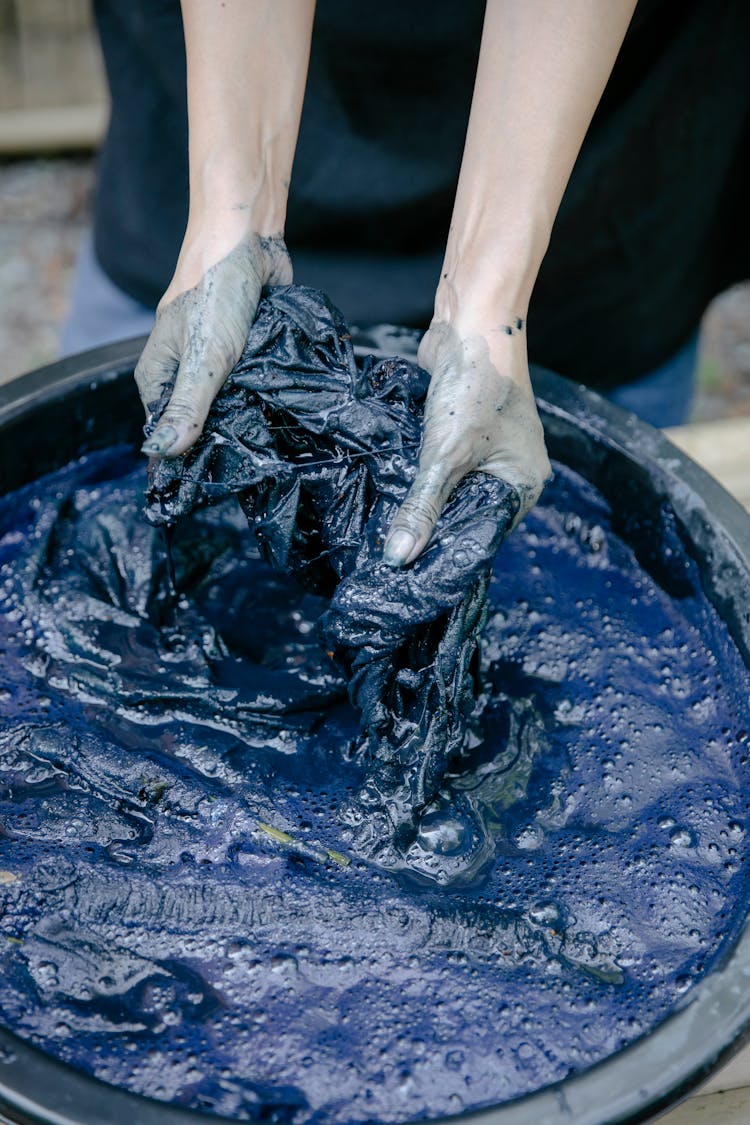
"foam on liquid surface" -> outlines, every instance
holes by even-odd
[[[564,468],[498,557],[483,650],[488,693],[483,742],[451,784],[482,809],[495,857],[490,873],[475,886],[454,892],[392,876],[347,855],[337,814],[360,783],[363,765],[350,756],[357,725],[342,683],[315,643],[314,622],[324,604],[248,555],[245,531],[229,513],[186,529],[175,554],[182,599],[160,629],[126,630],[117,665],[96,667],[88,651],[64,675],[55,657],[55,621],[36,618],[20,597],[30,570],[61,589],[46,589],[47,605],[75,588],[75,574],[45,572],[43,516],[53,497],[71,495],[123,519],[140,504],[144,472],[121,450],[84,460],[0,502],[0,910],[2,914],[0,1021],[59,1059],[131,1091],[223,1115],[300,1122],[400,1121],[502,1102],[580,1071],[653,1028],[738,935],[747,894],[747,720],[750,678],[720,619],[701,592],[696,568],[676,538],[670,548],[681,596],[667,596],[612,530],[607,506],[592,488]],[[423,847],[438,853],[461,847],[461,817],[422,823]],[[121,573],[151,565],[126,534]],[[280,721],[270,705],[282,689],[300,704]],[[139,679],[140,692],[109,696],[105,687]]]

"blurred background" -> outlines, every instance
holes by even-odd
[[[96,170],[96,149],[106,126],[108,108],[105,78],[89,0],[0,0],[0,340],[0,383],[57,357],[59,328],[67,306],[67,295],[79,241],[89,222]],[[750,415],[750,281],[732,288],[714,301],[703,319],[700,356],[699,393],[693,411],[694,422]]]

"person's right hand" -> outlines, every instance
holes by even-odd
[[[135,377],[147,416],[150,422],[168,386],[173,388],[155,428],[141,449],[150,456],[176,456],[186,451],[199,436],[214,398],[240,356],[264,285],[292,283],[292,266],[282,235],[269,237],[252,234],[244,237],[228,254],[203,270],[202,263],[211,253],[197,245],[184,246],[174,278],[158,307],[156,322],[136,368]]]

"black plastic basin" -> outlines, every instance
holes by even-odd
[[[664,503],[672,506],[689,552],[700,564],[705,593],[726,623],[746,665],[750,665],[750,516],[712,479],[656,431],[586,390],[544,371],[536,371],[535,386],[551,456],[575,470],[593,484],[617,510],[624,536],[630,520],[658,528]],[[722,964],[688,992],[673,1013],[650,1034],[576,1077],[515,1102],[450,1118],[485,1125],[599,1125],[650,1120],[679,1101],[741,1047],[750,1032],[750,935],[746,929]],[[140,437],[142,414],[131,376],[143,341],[134,340],[91,351],[31,373],[0,389],[0,494],[17,488],[87,452]],[[219,1120],[125,1093],[63,1065],[0,1028],[0,1119],[8,1122],[89,1125],[165,1125]]]

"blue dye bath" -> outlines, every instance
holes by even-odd
[[[581,1071],[652,1029],[730,947],[743,921],[748,891],[748,671],[701,587],[696,567],[667,518],[655,581],[613,529],[608,506],[590,486],[561,466],[541,502],[497,556],[483,656],[487,695],[483,741],[449,783],[481,809],[495,859],[477,885],[453,891],[386,873],[348,853],[338,813],[361,785],[365,766],[352,752],[358,727],[339,674],[315,642],[314,623],[324,604],[254,558],[246,528],[231,508],[198,515],[175,535],[176,605],[162,595],[169,579],[160,535],[139,518],[145,472],[125,450],[90,457],[0,501],[0,957],[0,1022],[71,1065],[134,1092],[230,1117],[300,1123],[400,1121],[503,1102]],[[84,568],[87,550],[113,561],[110,572]],[[443,821],[435,842],[424,819],[425,846],[450,847]],[[82,543],[79,529],[96,525],[97,536]]]

